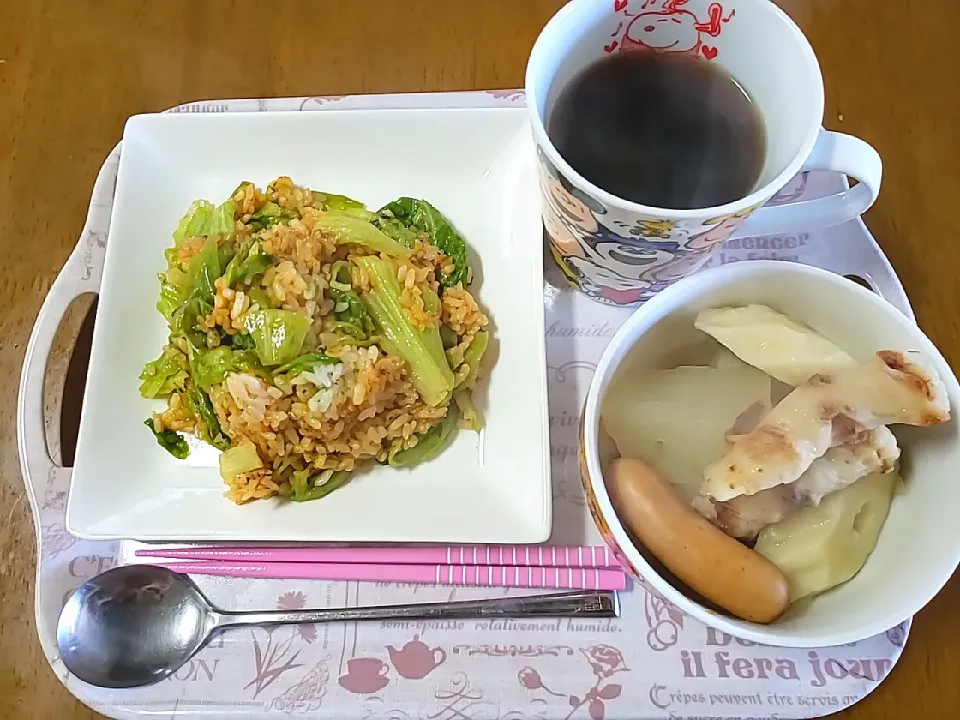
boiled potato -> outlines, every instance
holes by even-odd
[[[689,366],[666,370],[638,371],[623,369],[614,379],[604,399],[601,412],[602,425],[615,443],[621,457],[644,460],[667,478],[689,502],[697,495],[703,479],[703,468],[726,452],[725,433],[748,406],[758,403],[769,409],[770,376],[736,360],[738,364],[721,368]]]
[[[788,577],[792,601],[819,593],[849,580],[861,569],[875,546],[888,513],[898,476],[896,472],[867,475],[848,487],[826,496],[818,506],[806,508],[764,529],[759,535],[755,549],[774,563]]]
[[[712,354],[710,366],[719,369],[741,369],[745,366],[750,367],[733,353],[725,347],[721,346],[713,346],[717,348]]]
[[[792,386],[800,385],[813,375],[821,373],[826,374],[854,366],[856,362],[849,354],[808,327],[795,321],[765,305],[749,305],[704,310],[699,313],[695,321],[695,327],[711,336],[747,363]]]

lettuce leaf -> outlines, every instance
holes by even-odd
[[[260,242],[254,242],[247,248],[241,249],[230,261],[225,268],[223,276],[225,286],[232,288],[249,283],[258,276],[262,274],[276,263],[276,258],[263,252]]]
[[[181,289],[168,281],[161,279],[161,287],[160,296],[156,305],[156,308],[167,321],[170,322],[176,309],[182,304],[184,298]]]
[[[232,235],[235,231],[236,212],[237,208],[234,200],[229,199],[213,210],[208,234],[228,236]]]
[[[375,323],[357,293],[352,290],[337,290],[330,287],[328,294],[335,304],[333,314],[335,319],[334,330],[341,330],[352,337],[359,340],[365,340],[375,332],[376,328]]]
[[[465,241],[439,211],[428,202],[408,197],[402,197],[387,205],[379,211],[380,216],[386,219],[397,219],[407,228],[413,228],[428,234],[432,243],[447,255],[454,262],[454,271],[440,278],[440,285],[445,288],[461,284],[465,286],[470,283],[470,274],[467,259],[467,246]]]
[[[235,350],[230,347],[222,345],[210,350],[198,350],[194,352],[191,367],[193,380],[204,390],[209,390],[212,386],[224,381],[229,374],[237,372],[245,372],[257,375],[264,375],[265,373],[257,355],[251,350]]]
[[[220,259],[216,237],[208,237],[200,251],[192,259],[189,266],[188,273],[192,293],[203,300],[212,303],[215,293],[215,282],[221,275]]]
[[[159,432],[155,430],[154,423],[152,418],[148,418],[144,421],[144,425],[148,427],[154,435],[159,445],[173,456],[179,459],[185,459],[189,454],[189,447],[184,437],[175,431],[167,429]]]
[[[171,247],[164,251],[168,265],[166,271],[158,276],[161,282],[166,282],[176,287],[178,291],[185,295],[190,289],[190,278],[188,274],[181,269],[177,255],[177,251]]]
[[[405,226],[399,219],[380,217],[376,223],[382,232],[406,247],[412,249],[417,241],[419,233]]]
[[[156,360],[147,363],[139,376],[141,380],[140,391],[142,397],[152,399],[169,397],[173,392],[184,389],[188,378],[188,365],[186,356],[175,348],[167,346]]]
[[[193,202],[181,219],[173,235],[175,246],[178,247],[188,238],[208,235],[215,208],[212,204],[205,200],[200,199]]]
[[[216,207],[206,200],[200,199],[193,202],[178,224],[173,236],[175,247],[179,247],[187,238],[215,235],[230,235],[235,231],[236,203],[231,199]]]
[[[205,333],[198,328],[197,319],[209,315],[213,307],[212,300],[208,301],[200,297],[199,293],[192,293],[175,311],[170,320],[171,337],[183,336],[194,348],[202,348],[206,347],[207,338]]]
[[[310,327],[310,320],[301,314],[289,310],[273,309],[263,309],[247,313],[244,317],[244,327],[253,340],[256,352],[264,366],[269,367],[286,364],[299,356],[307,333]]]
[[[219,246],[216,237],[207,238],[201,250],[192,258],[187,273],[182,273],[176,266],[171,266],[165,275],[161,276],[161,294],[156,306],[158,311],[167,319],[171,332],[171,337],[185,336],[194,347],[206,347],[206,334],[197,327],[197,318],[206,316],[212,311],[215,292],[214,282],[220,275],[221,267]],[[169,281],[170,276],[175,276],[177,283]]]

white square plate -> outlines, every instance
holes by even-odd
[[[443,542],[470,543],[530,543],[546,541],[552,526],[542,292],[542,238],[532,144],[523,108],[454,109],[349,110],[303,113],[162,114],[133,117],[126,124],[67,516],[68,531],[85,539],[132,538],[147,540]],[[142,422],[160,404],[140,398],[138,376],[144,364],[158,355],[168,331],[155,307],[164,251],[180,216],[196,197],[221,202],[244,179],[262,186],[282,174],[300,184],[354,197],[374,208],[403,195],[425,198],[439,208],[465,237],[474,254],[475,291],[490,315],[497,339],[486,381],[485,428],[480,435],[463,430],[437,459],[408,471],[377,467],[323,500],[301,504],[270,500],[237,506],[225,498],[214,454],[197,453],[183,463],[161,450]]]

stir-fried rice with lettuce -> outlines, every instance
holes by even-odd
[[[184,459],[190,451],[183,433],[190,433],[221,450],[220,473],[228,487],[227,496],[238,503],[279,495],[299,502],[320,498],[349,482],[355,471],[374,463],[406,468],[436,457],[459,427],[480,431],[481,422],[471,396],[489,340],[488,319],[468,289],[471,279],[465,240],[429,202],[403,197],[374,212],[346,197],[305,189],[282,176],[262,190],[243,182],[225,203],[216,207],[204,200],[194,202],[175,230],[156,308],[169,323],[169,340],[158,358],[144,366],[140,391],[144,398],[166,399],[166,408],[144,421],[162,448]]]

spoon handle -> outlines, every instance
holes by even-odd
[[[217,611],[216,628],[224,627],[398,619],[458,619],[552,617],[619,618],[620,607],[618,595],[612,592],[578,591],[558,594],[498,598],[464,601],[307,610],[252,612],[248,613]]]

